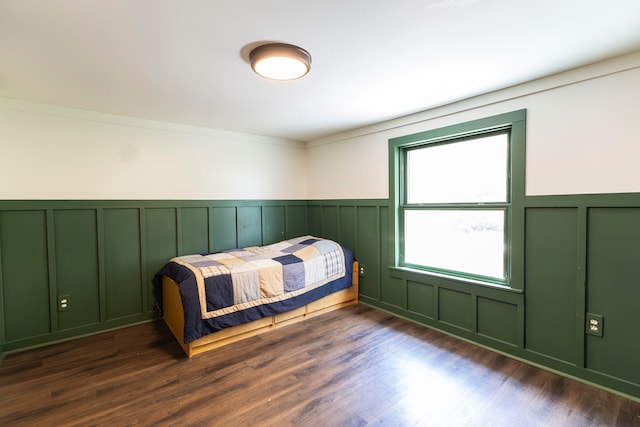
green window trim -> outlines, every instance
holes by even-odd
[[[390,139],[389,144],[389,193],[391,226],[393,245],[393,257],[391,265],[392,270],[410,270],[421,274],[441,277],[445,276],[455,281],[515,290],[524,290],[524,242],[525,216],[524,212],[526,151],[526,111],[525,109]],[[464,203],[428,204],[406,204],[405,165],[407,151],[422,146],[452,141],[460,141],[499,132],[508,132],[510,152],[508,159],[509,187],[507,203],[496,203],[476,204],[473,208],[504,209],[506,213],[505,228],[505,276],[504,280],[469,274],[455,273],[440,269],[424,268],[404,263],[403,254],[403,219],[405,211],[413,209],[449,209],[453,207],[463,210],[472,206]]]

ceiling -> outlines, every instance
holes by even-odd
[[[304,141],[410,114],[640,49],[640,0],[625,0],[255,0],[0,0],[0,96],[101,112]],[[246,61],[248,48],[266,40],[297,44],[312,53],[312,71],[303,79],[286,82],[269,81],[254,75]]]

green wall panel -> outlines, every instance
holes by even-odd
[[[214,252],[238,247],[237,234],[237,212],[236,207],[213,207],[211,210],[211,252]]]
[[[376,207],[371,207],[365,206],[357,208],[357,226],[358,240],[355,252],[358,261],[366,266],[365,276],[360,278],[360,284],[359,288],[361,293],[371,298],[379,299],[381,295],[379,290],[380,282],[379,246],[378,223],[378,211]],[[383,284],[392,288],[386,295],[394,295],[393,285],[389,283]]]
[[[306,235],[307,234],[306,219],[306,206],[297,206],[287,206],[286,211],[286,238],[288,239]]]
[[[262,242],[262,237],[261,206],[244,206],[238,208],[238,243],[239,247],[261,246]]]
[[[209,216],[207,207],[190,207],[180,209],[181,225],[181,255],[205,253],[209,253]]]
[[[472,322],[472,300],[471,295],[466,293],[448,289],[440,288],[438,294],[438,306],[439,320],[450,325],[458,327],[467,330],[471,330],[473,325]]]
[[[344,206],[340,207],[339,216],[339,242],[353,251],[355,250],[357,240],[356,236],[355,213],[356,209],[352,206]]]
[[[434,298],[435,291],[433,286],[412,281],[407,281],[407,309],[412,312],[425,316],[430,319],[435,319],[435,296]]]
[[[392,277],[385,281],[385,285],[381,287],[381,293],[380,300],[385,303],[400,308],[405,308],[405,301],[406,288],[405,281],[401,279]]]
[[[518,313],[517,306],[492,299],[478,297],[477,302],[477,323],[478,333],[517,346],[518,332]]]
[[[278,242],[284,240],[286,237],[286,214],[284,206],[266,206],[262,208],[262,244],[266,245]]]
[[[151,281],[154,276],[163,266],[168,260],[178,255],[177,240],[177,210],[174,208],[154,208],[150,209],[145,209],[146,243],[146,254],[147,260],[146,267],[147,281],[146,285],[147,299],[147,309],[152,309],[155,304],[155,299],[152,286]]]
[[[566,361],[575,361],[577,341],[576,337],[577,273],[576,265],[578,254],[577,241],[577,208],[531,208],[526,210],[526,286],[525,290],[526,300],[526,323],[525,344],[528,349]]]
[[[390,260],[392,259],[392,242],[391,238],[392,234],[390,226],[389,209],[385,206],[384,206],[377,209],[379,217],[379,225],[380,235],[378,241],[376,242],[379,252],[379,262],[376,263],[376,269],[380,272],[381,288],[389,275],[388,266],[393,264]]]
[[[322,206],[309,206],[307,210],[307,214],[308,234],[316,236],[323,236],[322,225]]]
[[[70,295],[71,310],[58,312],[58,329],[65,329],[100,322],[99,276],[97,230],[97,214],[95,210],[56,210],[54,214],[56,290],[58,295]]]
[[[603,338],[587,335],[587,355],[586,360],[588,368],[640,384],[640,341],[639,337],[640,325],[640,208],[592,208],[589,213],[588,278],[587,311],[604,316]]]
[[[106,319],[113,319],[138,313],[143,310],[142,303],[141,265],[140,252],[140,232],[139,209],[104,209],[104,240],[106,304]]]
[[[50,306],[49,283],[48,278],[46,212],[41,210],[31,211],[12,211],[0,212],[0,252],[2,269],[3,301],[5,332],[5,339],[9,341],[50,333]]]
[[[339,240],[339,235],[338,206],[324,206],[322,209],[322,237],[329,239],[335,240]]]

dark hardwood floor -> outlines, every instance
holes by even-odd
[[[640,403],[536,368],[365,306],[352,306],[187,359],[162,322],[154,322],[7,356],[0,366],[0,426],[120,425],[297,426],[640,426]]]

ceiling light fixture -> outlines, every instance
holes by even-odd
[[[297,46],[281,43],[272,43],[259,46],[255,48],[249,53],[249,57],[252,68],[257,74],[263,77],[274,80],[291,80],[300,78],[307,74],[310,70],[311,58],[310,54],[305,50]]]

